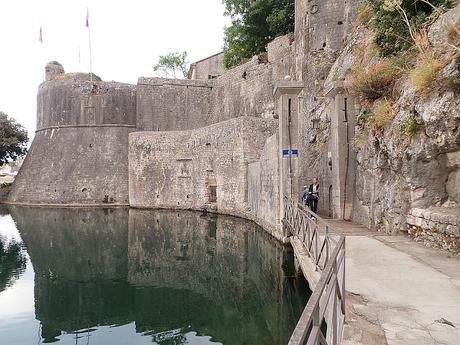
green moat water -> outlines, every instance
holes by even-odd
[[[302,279],[294,278],[293,257],[289,249],[279,245],[252,223],[231,217],[205,215],[193,212],[147,211],[120,209],[48,209],[9,207],[0,209],[0,238],[2,245],[0,252],[0,344],[13,345],[50,343],[67,344],[160,344],[164,345],[193,344],[234,344],[269,345],[286,344],[310,294],[308,287]]]

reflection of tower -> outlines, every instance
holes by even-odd
[[[217,181],[215,176],[214,167],[214,163],[212,159],[208,159],[208,165],[206,169],[207,176],[205,181],[206,185],[207,197],[208,203],[211,204],[217,203]]]
[[[94,78],[92,83],[88,74],[77,73],[65,74],[62,65],[56,62],[50,62],[46,67],[46,81],[40,85],[38,95],[37,128],[34,140],[16,179],[9,197],[9,202],[28,204],[80,204],[89,205],[110,203],[124,205],[128,204],[128,135],[135,127],[136,95],[135,86],[111,82],[103,82],[98,78]]]
[[[9,210],[17,226],[25,245],[35,272],[35,309],[36,317],[42,324],[41,334],[46,342],[51,342],[64,331],[69,333],[95,325],[113,324],[122,322],[130,315],[132,291],[126,281],[127,271],[127,246],[128,210],[123,208],[106,209],[66,208],[57,209],[45,208],[28,208],[9,206]]]

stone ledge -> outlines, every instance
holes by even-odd
[[[434,207],[426,209],[415,208],[410,211],[410,215],[414,217],[424,218],[424,219],[447,224],[460,225],[460,207],[451,208],[439,207]]]
[[[439,207],[435,208],[424,209],[416,208],[412,209],[406,220],[408,225],[444,234],[460,237],[460,208],[448,208]]]
[[[203,87],[212,88],[214,84],[212,80],[211,81],[207,80],[201,80],[179,79],[160,78],[152,77],[140,77],[138,80],[138,85],[155,86],[172,86],[195,87]]]

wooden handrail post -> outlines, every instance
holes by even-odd
[[[319,231],[318,225],[316,219],[315,222],[315,228],[316,232],[315,241],[315,260],[318,260],[319,255],[318,251],[319,251],[318,243]]]
[[[325,263],[326,261],[326,264],[329,259],[329,226],[326,226],[326,232],[325,236],[326,246],[326,252]]]
[[[342,267],[343,265],[342,282],[342,288],[341,286],[342,297],[341,304],[342,308],[342,312],[345,313],[345,297],[346,291],[345,287],[346,275],[346,255],[345,257],[346,250],[345,252],[346,246],[346,239],[344,236],[343,240],[342,249],[344,253],[343,258]]]

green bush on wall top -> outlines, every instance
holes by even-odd
[[[385,0],[365,0],[372,5],[374,12],[372,23],[375,33],[375,41],[378,47],[381,56],[385,57],[407,50],[413,46],[413,42],[410,36],[409,30],[401,14],[396,10],[392,11],[388,11],[384,9]],[[434,10],[432,6],[420,0],[402,0],[401,7],[404,9],[411,24],[414,29],[420,28],[427,20]],[[454,0],[430,0],[429,2],[434,6],[441,9],[449,8],[454,5]]]
[[[246,59],[250,59],[254,55],[265,52],[267,44],[278,36],[284,35],[294,31],[295,13],[295,0],[223,0],[226,10],[226,14],[230,16],[233,24],[225,29],[224,38],[224,64],[226,68],[234,67]]]

